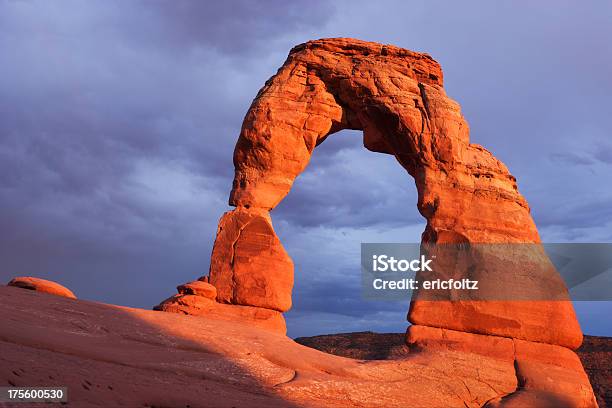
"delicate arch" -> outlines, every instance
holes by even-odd
[[[324,39],[303,44],[293,48],[284,64],[259,92],[246,115],[234,153],[235,176],[229,202],[237,208],[225,214],[221,220],[211,260],[210,281],[217,289],[217,301],[285,311],[290,308],[294,266],[274,232],[268,212],[286,196],[296,178],[306,167],[314,149],[331,134],[342,129],[363,129],[365,147],[369,150],[393,155],[414,179],[418,193],[418,211],[428,220],[422,239],[429,243],[457,242],[474,243],[538,243],[539,237],[526,201],[518,191],[516,181],[504,165],[483,147],[469,143],[469,129],[458,104],[445,95],[441,67],[428,55],[391,46],[348,39]],[[444,302],[412,301],[409,319],[415,324],[538,341],[577,347],[582,336],[570,302],[514,302],[508,301]],[[534,287],[557,278],[555,270],[547,270],[533,276]]]

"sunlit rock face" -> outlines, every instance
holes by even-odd
[[[371,151],[392,154],[415,180],[418,192],[418,210],[428,220],[422,241],[434,243],[537,243],[539,238],[526,201],[518,191],[516,181],[503,164],[484,148],[469,142],[469,128],[461,113],[459,105],[444,94],[442,68],[428,55],[391,46],[349,39],[325,39],[305,43],[294,48],[283,65],[259,92],[246,115],[234,153],[235,176],[229,204],[237,207],[236,212],[226,214],[221,220],[211,264],[210,279],[219,290],[218,301],[263,307],[284,311],[290,306],[290,261],[274,233],[267,211],[275,207],[288,193],[296,177],[305,169],[316,146],[331,134],[342,129],[363,129],[364,146]],[[411,308],[410,321],[418,324],[506,336],[576,347],[581,343],[581,334],[571,304],[567,302],[523,302],[519,306],[506,302],[435,303],[414,301]],[[534,285],[549,280],[554,270],[542,269],[543,276],[534,276]],[[250,217],[256,219],[260,227],[242,228]]]
[[[220,221],[211,260],[210,275],[210,282],[217,287],[217,298],[219,302],[262,307],[283,312],[289,310],[292,304],[291,295],[293,284],[293,262],[285,251],[274,231],[267,211],[239,209],[225,213]]]
[[[221,217],[212,254],[209,276],[201,278],[216,288],[216,298],[179,294],[161,303],[160,310],[207,315],[211,309],[235,319],[231,308],[249,308],[276,331],[285,332],[281,313],[290,309],[294,266],[275,233],[269,212],[289,193],[295,178],[305,169],[315,148],[330,135],[342,129],[363,130],[363,144],[370,151],[393,155],[417,184],[418,210],[428,222],[421,241],[425,244],[463,244],[474,248],[474,256],[481,257],[476,244],[528,244],[529,268],[505,267],[509,253],[503,253],[470,269],[471,279],[487,278],[486,293],[495,293],[497,298],[456,300],[451,292],[440,300],[413,298],[408,317],[413,324],[407,334],[407,344],[419,354],[431,356],[444,350],[492,358],[512,374],[503,382],[507,388],[492,398],[474,400],[464,405],[505,406],[564,403],[568,406],[595,406],[590,383],[572,349],[579,346],[583,337],[564,284],[538,245],[540,240],[526,201],[519,192],[516,181],[505,166],[483,147],[469,142],[469,129],[458,104],[445,94],[441,66],[428,55],[386,45],[350,39],[322,39],[294,47],[284,64],[259,92],[245,117],[234,153],[235,175],[229,201],[236,208]],[[518,300],[503,296],[517,291],[510,283],[527,274],[532,300]],[[269,310],[274,316],[263,316],[261,310]],[[491,273],[500,279],[491,280]]]
[[[26,289],[74,299],[76,299],[76,297],[72,291],[56,282],[34,277],[15,277],[6,285]]]

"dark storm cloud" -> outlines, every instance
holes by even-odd
[[[552,160],[562,163],[573,165],[591,165],[596,162],[590,157],[586,155],[583,155],[572,152],[565,152],[563,153],[557,153],[550,156]]]
[[[568,228],[579,228],[581,229],[598,226],[612,219],[612,197],[602,197],[598,199],[591,199],[585,202],[573,203],[560,203],[555,207],[550,209],[545,213],[538,216],[539,226],[562,225]]]
[[[361,276],[359,271],[352,268],[339,268],[337,275],[319,277],[307,280],[308,285],[296,285],[296,290],[294,294],[296,309],[303,312],[332,312],[345,316],[360,317],[374,310],[381,311],[397,311],[398,302],[368,301],[363,301],[360,296],[355,296],[361,293]],[[409,299],[400,304],[406,313]]]
[[[149,1],[143,0],[138,3],[137,11],[144,11],[146,17],[154,17],[147,22],[157,31],[162,27],[158,40],[197,46],[204,44],[220,51],[243,57],[260,51],[290,31],[298,32],[325,22],[334,11],[331,4],[321,1],[296,1],[268,0],[261,2],[242,0],[222,1],[218,2],[181,0],[170,2],[159,0]]]
[[[41,23],[43,31],[52,27],[56,34],[71,36],[75,34],[92,34],[96,36],[112,36],[106,41],[110,45],[115,40],[135,42],[143,49],[155,49],[167,53],[194,51],[203,48],[213,49],[220,53],[243,57],[250,54],[264,51],[289,33],[294,33],[324,25],[335,11],[331,3],[319,0],[297,1],[267,0],[263,2],[244,0],[232,0],[219,2],[184,0],[167,1],[159,0],[142,0],[124,1],[118,0],[82,2],[77,0],[65,0],[61,2],[38,1],[8,1],[0,5],[2,25],[27,31],[31,34],[46,35],[39,40],[52,41],[57,39],[45,36],[53,33],[37,31],[34,26]],[[124,38],[111,38],[118,32],[124,33]]]
[[[612,144],[607,143],[604,141],[600,141],[593,143],[588,151],[562,152],[550,154],[550,158],[553,160],[572,165],[579,165],[590,166],[598,163],[608,164],[612,164]]]

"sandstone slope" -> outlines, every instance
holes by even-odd
[[[511,356],[456,350],[449,348],[434,351],[416,350],[401,360],[369,361],[333,356],[298,344],[281,334],[241,322],[136,309],[70,299],[9,287],[0,287],[0,307],[2,311],[0,329],[0,382],[14,386],[69,386],[70,407],[115,407],[254,407],[268,406],[291,407],[476,407],[513,393],[519,384]],[[574,392],[584,385],[571,361],[538,361],[538,373],[551,372],[540,378],[562,385],[575,380]],[[575,406],[593,406],[575,403],[576,394],[568,394],[563,400]]]

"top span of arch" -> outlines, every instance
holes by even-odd
[[[274,208],[288,193],[296,177],[305,169],[315,148],[331,134],[343,129],[362,129],[364,146],[369,150],[393,155],[415,180],[419,196],[417,208],[429,223],[422,239],[436,242],[464,240],[471,242],[537,242],[539,238],[526,201],[518,191],[515,179],[504,165],[485,149],[469,142],[469,127],[461,112],[459,104],[447,96],[443,87],[443,75],[439,64],[428,55],[393,46],[343,38],[311,41],[294,47],[278,72],[267,81],[254,100],[245,117],[234,153],[235,174],[229,204],[239,207],[267,210]]]
[[[382,62],[398,63],[397,68],[421,83],[443,86],[443,73],[439,63],[426,53],[417,52],[390,45],[347,38],[329,38],[309,41],[294,47],[289,52],[289,59],[295,58],[306,57],[305,62],[308,63],[311,56],[317,53],[332,53],[338,56],[343,56],[356,59],[367,58],[375,58]]]

